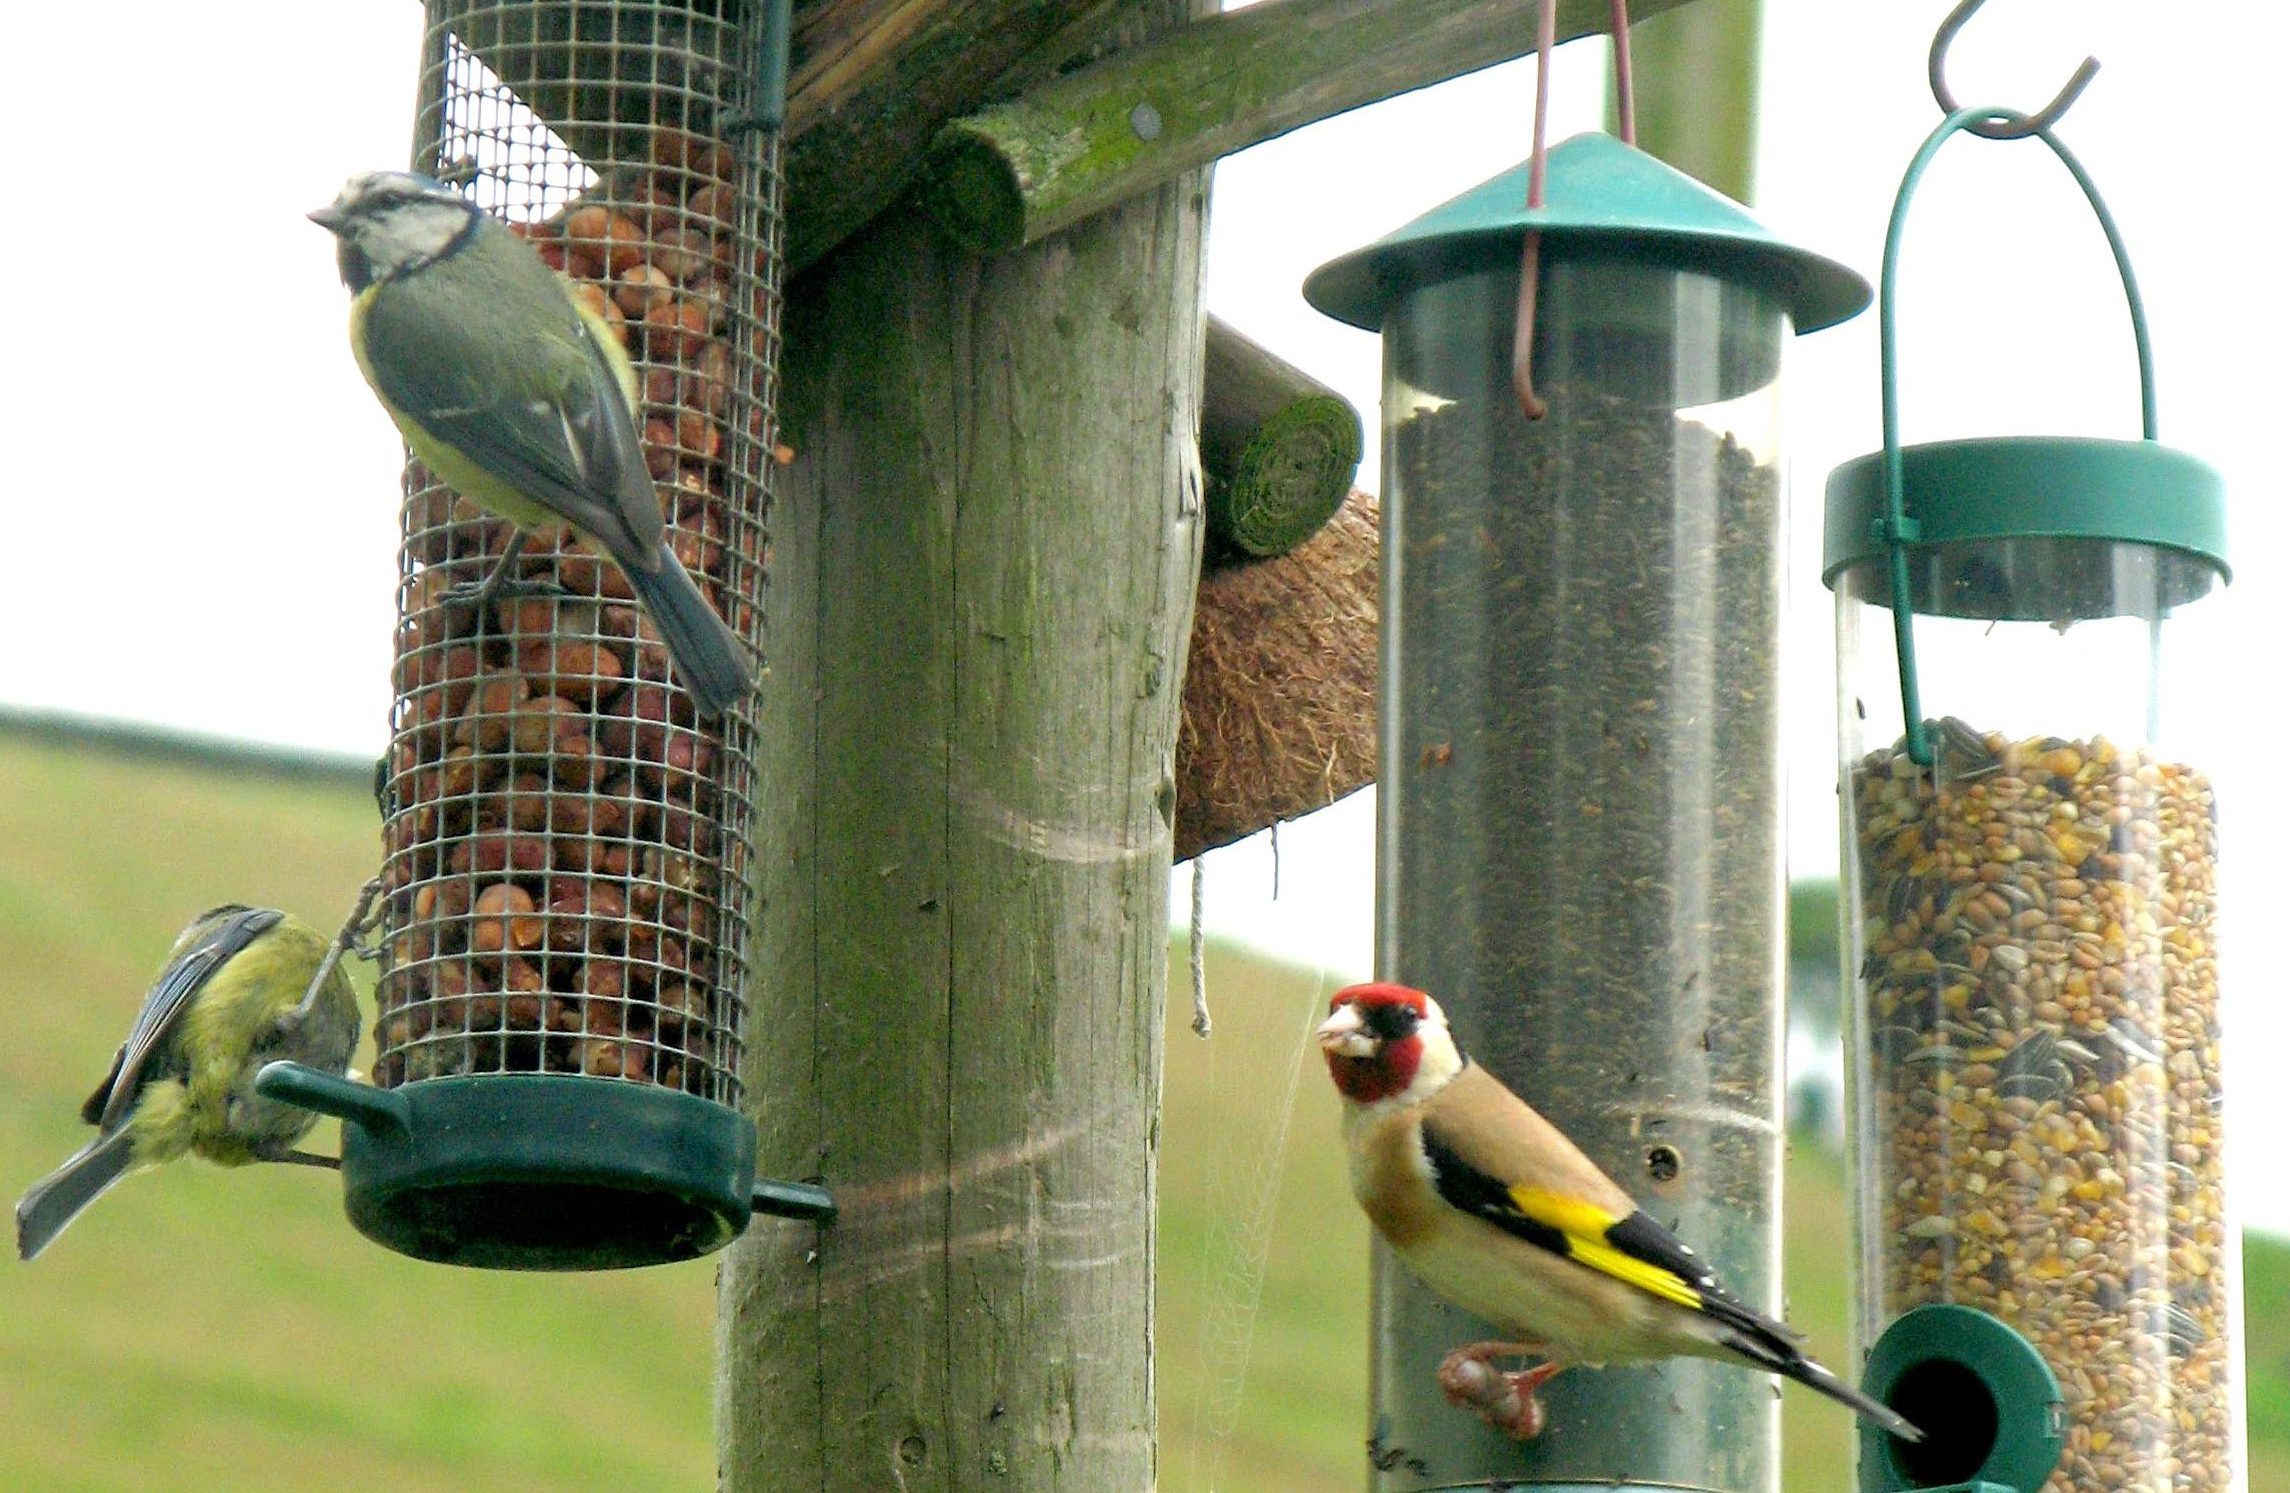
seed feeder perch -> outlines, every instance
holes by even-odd
[[[2220,1170],[2218,985],[2214,949],[2216,834],[2210,781],[2173,739],[2162,703],[2178,641],[2212,612],[2228,578],[2222,481],[2204,462],[2159,444],[2146,323],[2126,252],[2093,182],[2043,120],[2000,108],[1953,110],[1911,160],[1892,215],[1880,292],[1884,448],[1837,468],[1828,483],[1823,577],[1836,593],[1851,1093],[1856,1156],[1857,1336],[1869,1353],[1864,1386],[1934,1433],[1916,1449],[1863,1433],[1862,1488],[2071,1493],[2165,1486],[2202,1493],[2238,1485],[2237,1263]],[[1898,248],[1914,188],[1938,149],[1958,131],[2040,138],[2080,184],[2112,247],[2130,311],[2143,391],[2141,440],[2006,437],[1903,447],[1898,441],[1895,289]]]
[[[378,1243],[423,1259],[497,1268],[586,1269],[691,1259],[727,1244],[757,1211],[818,1217],[832,1208],[821,1188],[755,1179],[755,1130],[741,1111],[741,1027],[756,889],[747,836],[758,793],[753,701],[702,724],[618,570],[566,530],[523,539],[520,586],[481,613],[451,590],[488,572],[514,534],[413,465],[405,477],[392,742],[382,773],[386,887],[373,1087],[282,1064],[265,1071],[262,1090],[344,1119],[343,1170],[349,1218]],[[677,556],[760,664],[768,485],[779,343],[780,131],[786,80],[788,1],[699,9],[675,3],[430,0],[414,168],[454,183],[526,239],[621,336],[641,378],[643,442]]]
[[[1785,338],[1856,314],[1870,290],[1851,270],[1775,238],[1738,205],[1619,139],[1587,133],[1489,181],[1311,275],[1303,293],[1322,312],[1383,335],[1383,697],[1379,781],[1378,971],[1437,993],[1466,1051],[1540,1108],[1759,1307],[1777,1312],[1782,864],[1777,663],[1784,547],[1779,367]],[[1433,1376],[1447,1350],[1488,1333],[1431,1297],[1379,1250],[1374,1311],[1376,1423],[1393,1462],[1375,1486],[1464,1488],[1521,1478],[1571,1487],[1777,1488],[1776,1407],[1770,1384],[1737,1368],[1693,1362],[1563,1373],[1542,1392],[1552,1431],[1521,1446],[1442,1401]],[[1538,419],[1525,413],[1513,373],[1528,237],[1537,235],[1531,349]]]

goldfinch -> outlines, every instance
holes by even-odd
[[[1440,1381],[1448,1398],[1522,1441],[1540,1433],[1544,1416],[1534,1390],[1563,1368],[1692,1356],[1733,1362],[1789,1377],[1855,1410],[1899,1439],[1920,1441],[1918,1428],[1807,1357],[1788,1329],[1750,1309],[1725,1289],[1697,1256],[1646,1213],[1551,1123],[1459,1051],[1439,1004],[1424,993],[1396,984],[1369,983],[1340,990],[1316,1035],[1340,1094],[1353,1191],[1374,1227],[1415,1276],[1447,1301],[1501,1326],[1517,1340],[1460,1347],[1441,1364]],[[1545,1360],[1524,1371],[1500,1373],[1492,1361],[1517,1355]]]
[[[253,1090],[255,1074],[273,1059],[293,1060],[336,1073],[345,1071],[360,1034],[360,1017],[347,971],[338,963],[313,986],[330,944],[321,934],[280,911],[225,904],[200,915],[179,935],[102,1082],[82,1106],[81,1118],[97,1129],[97,1137],[25,1193],[15,1209],[20,1257],[32,1260],[84,1209],[128,1172],[193,1153],[227,1166],[263,1161],[333,1162],[292,1150],[318,1119],[311,1111],[263,1098]]]
[[[339,238],[338,267],[353,295],[350,336],[358,367],[416,455],[461,496],[521,527],[484,587],[487,596],[504,581],[524,542],[524,529],[568,525],[614,559],[662,636],[677,675],[703,717],[714,717],[749,693],[754,675],[738,639],[717,615],[672,551],[635,424],[636,375],[616,336],[569,292],[568,284],[511,232],[447,185],[403,172],[377,172],[351,179],[334,202],[308,215]]]

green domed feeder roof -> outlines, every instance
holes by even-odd
[[[1471,189],[1380,239],[1320,267],[1304,283],[1306,301],[1325,314],[1366,330],[1380,330],[1389,303],[1407,290],[1508,257],[1516,260],[1528,229],[1538,227],[1559,251],[1589,246],[1764,289],[1780,300],[1799,333],[1831,325],[1859,313],[1872,299],[1869,282],[1841,264],[1778,239],[1737,203],[1642,151],[1602,132],[1572,136],[1546,152],[1545,206],[1531,212],[1526,206],[1530,165],[1521,164]]]

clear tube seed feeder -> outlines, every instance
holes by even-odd
[[[1779,372],[1785,339],[1858,312],[1869,287],[1847,269],[1774,239],[1738,206],[1622,141],[1592,133],[1549,150],[1545,205],[1527,208],[1529,166],[1509,171],[1309,277],[1304,294],[1321,311],[1384,335],[1383,688],[1379,814],[1378,970],[1437,994],[1465,1050],[1544,1112],[1759,1307],[1778,1312],[1779,1060],[1782,884],[1777,664],[1784,547]],[[1563,1374],[1542,1392],[1554,1432],[1519,1446],[1444,1403],[1433,1381],[1442,1354],[1482,1333],[1383,1257],[1376,1271],[1374,1376],[1378,1433],[1430,1469],[1419,1479],[1398,1458],[1377,1487],[1486,1487],[1491,1477],[1584,1486],[1764,1490],[1778,1486],[1778,1418],[1770,1384],[1735,1368],[1688,1362]],[[1523,245],[1530,228],[1542,234],[1532,355],[1545,416],[1530,421],[1512,382]]]
[[[754,1179],[755,1130],[741,1110],[740,1063],[754,886],[747,831],[759,801],[753,699],[700,722],[622,574],[569,529],[516,535],[414,464],[406,472],[391,748],[376,790],[384,805],[383,935],[373,1087],[279,1064],[262,1076],[264,1091],[344,1118],[343,1169],[348,1216],[374,1240],[418,1258],[498,1268],[593,1269],[692,1258],[728,1243],[756,1210],[818,1215],[828,1206],[818,1189]],[[641,384],[640,428],[670,547],[755,660],[759,658],[779,322],[780,137],[788,32],[788,0],[605,0],[429,0],[414,164],[507,221],[624,342]],[[521,583],[481,610],[458,596],[518,543]]]
[[[1882,290],[1885,448],[1836,469],[1828,485],[1823,576],[1836,592],[1848,1029],[1856,1190],[1856,1338],[1872,1351],[1869,1388],[1906,1411],[1901,1386],[1921,1386],[1933,1439],[1913,1450],[1863,1437],[1863,1488],[1993,1488],[2054,1493],[2210,1493],[2239,1485],[2237,1254],[2221,1170],[2215,810],[2209,778],[2174,734],[2165,696],[2227,581],[2222,482],[2202,461],[2159,445],[2144,316],[2123,246],[2088,176],[2046,127],[2031,127],[2078,179],[2107,233],[2129,300],[2144,395],[2143,440],[2011,438],[1899,446],[1892,293],[1900,235],[1917,178],[1953,132],[2027,120],[2006,110],[1953,112],[1910,165],[1894,213]]]

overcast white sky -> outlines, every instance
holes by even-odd
[[[17,75],[0,104],[20,151],[8,282],[20,379],[4,414],[19,471],[10,505],[22,567],[0,595],[0,618],[22,644],[0,661],[0,702],[143,720],[267,742],[372,753],[384,739],[399,445],[344,353],[344,301],[326,235],[301,217],[353,172],[406,158],[421,8],[411,0],[244,0],[230,8],[131,5],[100,38],[72,7],[32,7],[10,22]],[[2156,352],[2165,438],[2222,468],[2232,493],[2240,646],[2221,653],[2183,717],[2220,782],[2229,836],[2227,957],[2241,1143],[2290,1138],[2290,1089],[2260,1082],[2262,1054],[2290,1044],[2290,1007],[2261,945],[2269,903],[2290,892],[2283,865],[2290,796],[2270,791],[2282,715],[2266,651],[2275,623],[2284,311],[2270,75],[2286,40],[2280,8],[2199,0],[2166,9],[2122,0],[1995,0],[1960,37],[1952,75],[1961,98],[2033,107],[2089,52],[2106,65],[2063,131],[2108,194],[2143,278]],[[2135,380],[2121,302],[2101,238],[2067,177],[2038,146],[1955,142],[1920,195],[1903,281],[1905,439],[2012,433],[2137,434]],[[1211,309],[1348,393],[1370,417],[1365,484],[1376,486],[1377,342],[1306,308],[1297,289],[1307,271],[1518,161],[1526,153],[1532,70],[1515,64],[1316,126],[1222,163],[1214,190],[1208,294]],[[1874,276],[1899,170],[1937,116],[1923,83],[1924,47],[1948,0],[1862,4],[1770,0],[1758,212],[1777,230]],[[1878,444],[1874,313],[1796,344],[1788,373],[1794,512],[1786,713],[1793,873],[1830,875],[1836,856],[1830,608],[1818,581],[1820,487],[1831,467]],[[1372,814],[1363,799],[1286,832],[1283,905],[1265,902],[1268,859],[1254,846],[1211,858],[1211,921],[1352,975],[1369,968]],[[1603,52],[1591,42],[1561,55],[1552,138],[1596,125]],[[2237,1188],[2252,1219],[2290,1229],[2290,1177],[2243,1165]]]

